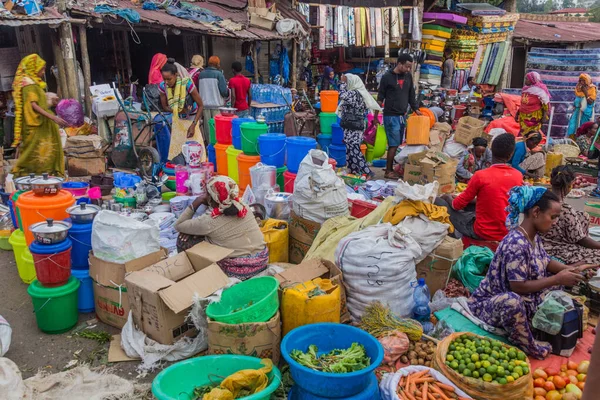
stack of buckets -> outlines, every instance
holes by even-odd
[[[243,154],[242,147],[242,142],[241,125],[245,123],[255,122],[253,118],[237,118],[232,121],[231,134],[231,139],[232,145],[226,150],[227,156],[229,177],[239,184],[239,173],[238,156]],[[240,185],[240,189],[245,190],[245,186],[243,189]]]
[[[216,160],[216,153],[215,146],[217,143],[216,136],[215,121],[212,117],[209,121],[209,143],[206,147],[208,161],[215,167],[215,172],[217,167]]]
[[[228,176],[227,150],[232,144],[232,120],[238,117],[235,115],[227,115],[219,114],[214,117],[216,145],[214,143],[216,169],[218,175]]]
[[[238,173],[240,192],[243,193],[249,185],[251,187],[251,179],[250,168],[252,167],[262,160],[259,154],[259,137],[268,133],[268,126],[265,121],[257,121],[255,122],[245,122],[240,125],[241,147],[242,153],[237,155]]]
[[[337,167],[344,167],[346,164],[346,146],[344,142],[344,135],[343,130],[338,123],[334,123],[332,126],[331,144],[329,147],[329,156],[336,160]]]
[[[322,91],[320,94],[322,111],[319,115],[320,119],[320,128],[321,134],[317,135],[317,140],[322,151],[328,154],[332,160],[331,165],[342,167],[346,165],[346,159],[345,146],[343,140],[343,132],[338,123],[338,117],[336,113],[340,94],[336,91]]]

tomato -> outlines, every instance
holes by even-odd
[[[544,389],[549,392],[552,391],[554,391],[556,389],[554,383],[552,382],[546,382],[544,385]]]
[[[566,372],[567,374],[567,376],[576,376],[580,373],[576,370],[571,370],[571,369]]]
[[[539,387],[535,387],[537,388],[534,388],[534,396],[540,396],[544,397],[547,393],[548,392],[544,389]]]
[[[542,388],[544,385],[546,381],[542,378],[538,378],[534,380],[534,387],[537,387]]]
[[[569,382],[566,383],[578,384],[577,383],[579,382],[577,378],[578,377],[572,376],[567,377],[569,378]]]
[[[561,400],[562,396],[558,391],[554,390],[547,392],[545,399],[548,400]]]
[[[566,382],[564,378],[559,376],[557,376],[553,378],[553,383],[556,389],[561,389],[565,387],[567,383]]]
[[[575,385],[580,389],[583,390],[585,385],[585,382],[579,382]]]
[[[568,371],[569,370],[577,370],[578,364],[572,361],[569,361],[567,364]]]
[[[548,375],[543,369],[539,368],[534,371],[533,375],[535,379],[539,378],[543,378],[545,381],[548,377]]]

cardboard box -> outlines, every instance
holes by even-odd
[[[238,324],[226,324],[210,320],[208,322],[208,353],[217,355],[228,354],[246,355],[261,358],[270,358],[276,366],[280,359],[281,325],[280,313],[278,311],[273,318],[267,322]]]
[[[90,251],[89,260],[90,268],[89,272],[94,284],[94,299],[97,317],[103,322],[120,329],[126,322],[130,310],[128,292],[125,282],[125,274],[140,270],[168,257],[168,249],[161,249],[161,250],[122,264],[115,263],[102,260],[96,257]]]
[[[340,287],[341,308],[340,323],[350,323],[350,315],[347,308],[346,299],[345,288],[343,284],[343,278],[341,270],[331,261],[323,259],[309,259],[282,272],[274,276],[280,281],[280,288],[279,292],[281,305],[281,298],[284,288],[308,281],[318,278],[330,279],[332,283]]]
[[[416,266],[417,278],[424,278],[426,283],[429,288],[432,295],[438,290],[443,289],[446,285],[449,279],[452,267],[463,254],[463,245],[462,240],[452,238],[448,235],[441,244],[429,255]]]
[[[458,143],[468,146],[472,145],[472,140],[477,137],[480,137],[483,133],[483,129],[486,123],[475,118],[469,116],[465,116],[460,119],[457,124],[454,136],[454,140]]]
[[[169,345],[174,343],[183,336],[194,336],[198,333],[192,322],[186,322],[195,294],[201,297],[207,297],[228,284],[229,280],[227,276],[216,263],[230,255],[233,251],[206,242],[202,242],[178,255],[158,262],[144,269],[128,274],[125,278],[128,290],[129,301],[135,325],[149,337],[162,344]]]
[[[436,122],[430,131],[430,144],[429,149],[438,152],[442,152],[444,146],[446,141],[451,134],[452,128],[450,124],[444,123]]]
[[[106,172],[106,161],[105,157],[93,158],[82,158],[66,157],[68,175],[71,177],[76,177],[96,175],[102,174]]]
[[[261,28],[267,30],[273,30],[275,27],[275,21],[277,14],[272,12],[266,8],[262,8],[248,7],[248,11],[250,15],[250,26]]]
[[[292,211],[289,226],[289,259],[290,263],[297,264],[301,263],[309,250],[321,227],[321,224],[307,219],[301,218]]]
[[[598,202],[586,202],[584,206],[584,212],[586,212],[589,216],[589,222],[590,226],[600,226],[600,203]]]
[[[439,193],[453,193],[455,189],[455,176],[458,161],[449,157],[443,153],[429,150],[409,155],[408,162],[404,167],[404,180],[410,184],[421,184],[430,183],[436,181],[440,184]]]

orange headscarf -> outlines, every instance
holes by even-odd
[[[167,55],[160,53],[156,53],[152,59],[148,77],[148,84],[160,84],[163,80],[161,72],[162,67],[166,64],[167,60]]]
[[[588,98],[592,99],[592,101],[596,101],[597,91],[596,87],[593,83],[591,76],[585,73],[582,73],[579,78],[585,82],[585,86],[587,86],[588,90]],[[585,97],[585,94],[580,86],[579,82],[575,89],[575,93],[577,97]]]

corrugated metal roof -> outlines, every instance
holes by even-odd
[[[534,42],[554,42],[558,43],[587,42],[591,42],[600,41],[600,23],[584,22],[561,22],[555,21],[549,22],[531,21],[520,19],[517,23],[514,30],[514,39],[525,39]]]
[[[566,8],[560,10],[552,11],[548,14],[564,14],[577,13],[584,14],[588,12],[588,9],[586,8]]]
[[[37,15],[29,15],[15,14],[5,10],[5,12],[0,13],[0,26],[14,26],[12,27],[27,25],[36,25],[43,24],[47,25],[52,24],[58,24],[67,20],[68,18],[59,13],[55,8],[45,8],[43,12]]]

